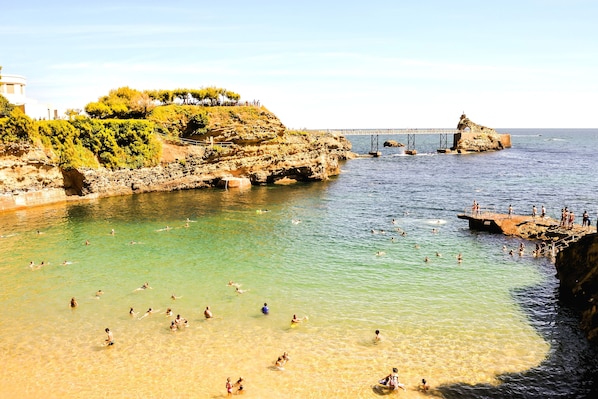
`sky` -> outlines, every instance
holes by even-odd
[[[495,128],[598,128],[598,1],[594,0],[462,0],[264,1],[260,0],[194,1],[35,1],[7,1],[0,10],[0,64],[3,74],[23,75],[27,80],[26,96],[61,110],[80,108],[119,87],[128,86],[139,90],[220,87],[239,93],[243,102],[256,100],[276,114],[287,128],[454,128],[463,112],[476,123]]]

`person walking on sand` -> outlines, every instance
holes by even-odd
[[[230,380],[230,377],[228,377],[226,381],[226,385],[225,385],[227,392],[227,396],[232,396],[233,394],[233,385]]]

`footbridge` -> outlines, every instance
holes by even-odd
[[[371,148],[370,155],[376,156],[380,156],[379,147],[379,135],[407,135],[406,153],[412,155],[416,155],[415,142],[416,135],[430,135],[439,134],[440,140],[438,152],[446,152],[450,149],[448,142],[448,136],[463,133],[464,130],[455,129],[433,128],[401,128],[397,129],[392,128],[388,129],[314,129],[313,131],[330,133],[336,136],[370,135]]]

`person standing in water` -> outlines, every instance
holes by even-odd
[[[105,331],[107,335],[107,337],[105,341],[107,346],[115,345],[114,344],[114,340],[112,332],[108,329],[110,328],[106,328]]]
[[[261,311],[264,315],[268,315],[269,313],[269,308],[267,304],[268,303],[264,303],[263,308],[262,306]]]

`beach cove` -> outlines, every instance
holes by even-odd
[[[579,134],[559,132],[513,136],[514,149],[476,156],[434,155],[434,149],[412,158],[389,152],[378,159],[358,159],[345,163],[341,175],[331,181],[282,187],[254,187],[248,190],[205,190],[135,195],[30,209],[1,215],[0,263],[4,320],[1,326],[2,395],[24,397],[225,397],[225,378],[244,378],[247,397],[377,397],[370,387],[395,366],[408,389],[400,397],[424,397],[414,389],[424,377],[434,388],[447,384],[498,384],[498,374],[523,372],[540,365],[550,355],[551,345],[531,324],[514,291],[542,285],[554,269],[548,258],[512,257],[502,251],[502,244],[514,248],[521,240],[468,231],[467,225],[455,217],[475,199],[485,206],[503,207],[511,201],[518,212],[532,206],[532,200],[543,201],[552,216],[565,204],[577,210],[591,202],[595,176],[582,176],[584,163],[593,160],[575,144]],[[170,318],[162,313],[169,307],[189,321],[189,328],[174,333],[169,330]],[[569,153],[554,163],[550,180],[534,165],[551,161],[550,151]],[[272,364],[285,350],[291,355],[284,371],[272,370]],[[150,307],[161,311],[141,320],[129,316],[130,306],[141,315]],[[292,328],[289,323],[293,314],[310,316],[308,321]],[[553,188],[562,178],[569,182],[572,190],[553,193]],[[114,334],[115,346],[102,347],[107,326]],[[248,292],[239,295],[226,283],[232,279]],[[384,341],[374,345],[372,341],[375,329],[380,329]],[[216,317],[205,321],[202,312],[209,305]],[[271,313],[264,317],[259,310],[266,301]],[[74,295],[80,304],[75,310],[67,306]],[[525,196],[514,189],[524,184],[528,187]],[[147,280],[153,289],[136,290]],[[47,266],[31,270],[30,261]],[[104,293],[98,300],[95,294],[100,288]]]

